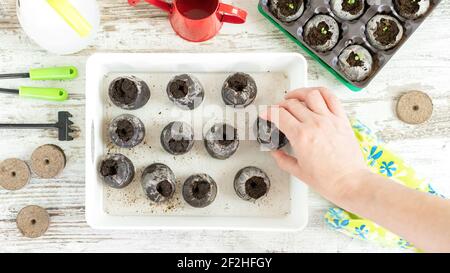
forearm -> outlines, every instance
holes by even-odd
[[[450,252],[450,201],[411,189],[410,189],[380,175],[367,172],[357,176],[356,181],[351,182],[353,186],[340,199],[335,201],[345,209],[373,221],[413,243],[418,247],[424,250],[433,252],[442,251]]]

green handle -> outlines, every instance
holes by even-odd
[[[33,80],[71,80],[77,77],[78,76],[78,72],[76,68],[76,67],[71,66],[67,66],[65,67],[40,68],[32,69],[29,71],[30,77]]]
[[[61,88],[52,88],[30,87],[20,87],[19,90],[19,96],[38,99],[53,101],[64,101],[68,99],[68,95],[67,91]]]

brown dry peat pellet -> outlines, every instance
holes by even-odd
[[[410,124],[420,124],[425,122],[431,118],[433,110],[433,104],[431,99],[428,95],[423,92],[419,91],[412,91],[405,94],[400,97],[396,107],[397,113],[398,118],[404,122]]]
[[[16,220],[17,227],[24,236],[30,238],[36,238],[42,236],[46,232],[48,228],[50,223],[50,219],[49,215],[46,210],[38,206],[32,205],[24,208],[18,213]]]
[[[34,173],[41,178],[53,178],[60,174],[64,168],[66,164],[66,158],[64,153],[62,149],[55,145],[48,144],[39,147],[32,153],[31,160],[31,168]]]
[[[7,190],[17,190],[22,188],[29,182],[31,175],[28,165],[24,161],[14,158],[10,158],[12,159],[7,159],[0,163],[0,186]]]

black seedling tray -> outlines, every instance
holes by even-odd
[[[322,65],[353,91],[358,91],[367,86],[370,82],[390,59],[394,55],[441,1],[442,0],[430,0],[430,7],[426,14],[415,20],[409,20],[404,18],[399,15],[394,6],[394,0],[365,0],[365,11],[360,17],[352,21],[343,20],[336,16],[333,12],[330,5],[330,0],[305,0],[305,9],[302,15],[295,21],[286,23],[280,20],[271,13],[269,0],[260,0],[259,5],[259,9],[262,14],[299,45],[309,54]],[[303,29],[307,22],[314,16],[320,14],[330,15],[337,21],[340,27],[340,35],[339,40],[335,47],[326,52],[318,52],[311,48],[303,39]],[[399,44],[390,50],[380,50],[372,46],[367,38],[366,31],[366,26],[369,20],[377,14],[390,15],[394,17],[402,24],[404,31],[403,37]],[[338,57],[343,50],[350,45],[360,45],[366,48],[372,54],[373,60],[373,71],[369,77],[363,81],[357,82],[349,80],[340,70],[338,63]]]

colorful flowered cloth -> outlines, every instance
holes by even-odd
[[[444,197],[436,192],[431,185],[420,179],[416,175],[413,169],[405,164],[403,160],[382,146],[379,141],[369,128],[357,120],[352,120],[351,123],[355,134],[360,144],[361,149],[368,165],[373,172],[383,175],[403,185],[420,191],[439,196]],[[340,208],[330,208],[325,215],[325,220],[330,227],[351,237],[375,242],[388,247],[397,247],[419,251],[412,244],[371,221],[366,219],[361,218]]]

